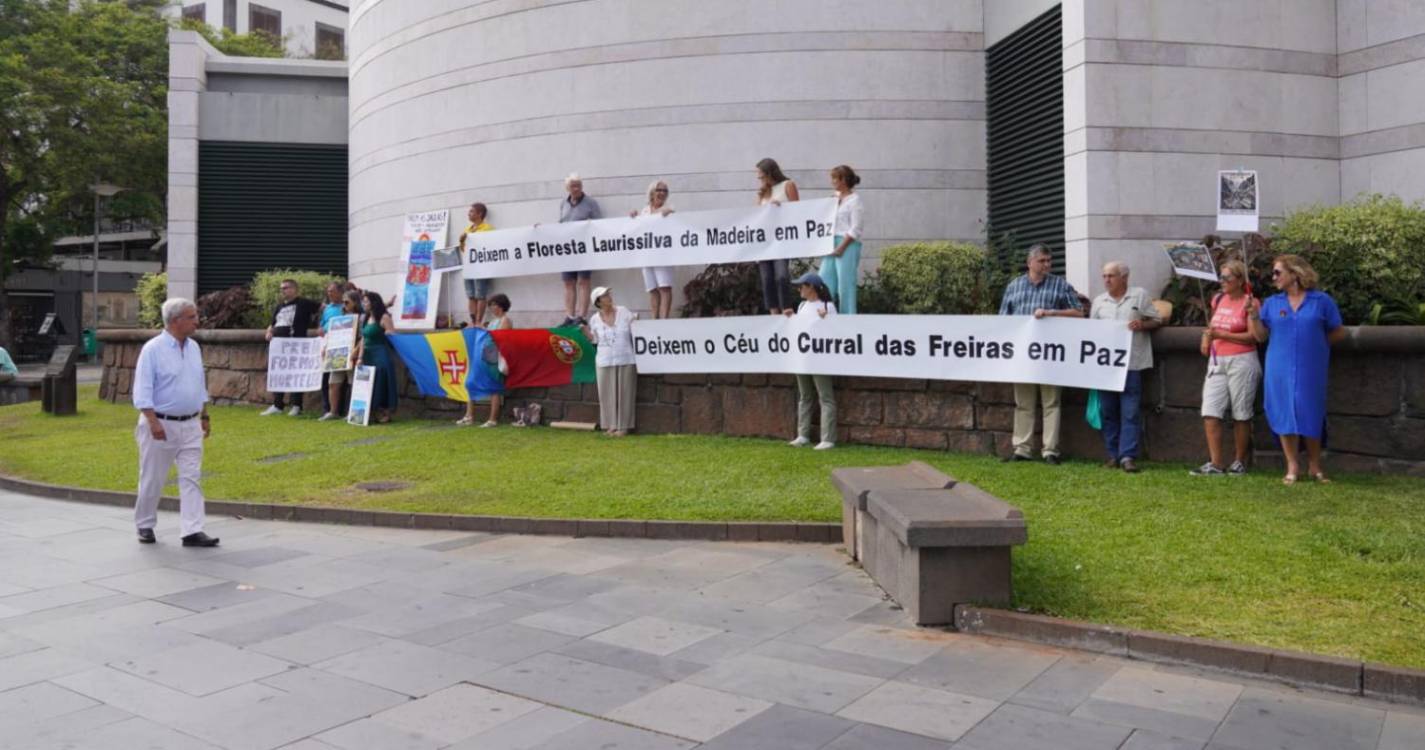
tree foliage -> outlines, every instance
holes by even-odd
[[[104,213],[111,218],[161,220],[166,189],[167,145],[167,24],[159,13],[166,0],[0,0],[0,284],[18,261],[42,259],[56,235],[86,230],[93,222],[91,185],[97,180],[123,186],[126,190],[110,202]],[[9,310],[0,285],[0,342],[9,337]]]
[[[283,40],[276,38],[261,30],[246,34],[239,34],[227,28],[215,28],[203,22],[193,19],[183,19],[180,23],[180,28],[197,32],[218,51],[229,56],[279,58],[285,55]]]

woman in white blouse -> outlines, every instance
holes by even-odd
[[[789,443],[793,448],[811,444],[813,399],[814,394],[820,405],[821,440],[815,446],[815,450],[826,450],[834,447],[836,436],[837,413],[832,376],[824,374],[797,374],[796,375],[798,390],[798,436]],[[802,301],[794,313],[790,308],[785,311],[785,316],[817,320],[837,313],[837,307],[831,300],[831,293],[822,278],[816,273],[807,273],[794,281]]]
[[[643,267],[642,272],[646,289],[650,297],[650,308],[655,319],[671,318],[673,274],[673,266]],[[666,217],[675,211],[667,203],[669,192],[668,184],[661,180],[656,180],[648,186],[647,196],[648,202],[642,209],[630,212],[630,218],[653,215]]]
[[[859,263],[862,247],[862,232],[863,212],[861,198],[854,190],[861,180],[851,167],[843,164],[831,169],[830,178],[838,200],[834,229],[834,251],[824,258],[819,269],[820,275],[831,291],[838,310],[843,314],[855,314]]]
[[[616,306],[607,287],[599,286],[592,291],[591,298],[595,311],[584,328],[585,336],[596,345],[596,379],[600,408],[600,424],[609,436],[622,437],[634,428],[637,382],[631,325],[637,314],[625,307]]]

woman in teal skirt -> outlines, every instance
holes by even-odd
[[[395,331],[393,320],[379,294],[371,291],[364,292],[362,308],[365,314],[360,331],[361,338],[357,348],[356,362],[357,366],[365,365],[374,367],[376,371],[370,408],[374,411],[378,423],[388,423],[397,404],[397,390],[395,358],[385,334]]]
[[[863,211],[860,196],[853,191],[860,181],[859,177],[849,165],[838,165],[831,170],[830,178],[838,200],[834,226],[834,251],[824,258],[819,269],[819,275],[832,293],[839,314],[855,314],[859,263],[862,247],[862,223]]]

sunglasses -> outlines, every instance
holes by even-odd
[[[1275,278],[1283,275],[1285,273],[1280,269],[1272,269],[1271,276]]]

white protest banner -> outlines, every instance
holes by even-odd
[[[1258,232],[1259,228],[1259,200],[1257,172],[1252,170],[1240,170],[1238,171],[1218,171],[1217,176],[1217,220],[1216,227],[1218,231]]]
[[[448,210],[407,214],[403,230],[402,245],[402,272],[394,318],[396,328],[417,329],[434,328],[438,305],[441,276],[434,267],[436,248],[445,246],[448,230]]]
[[[273,338],[269,343],[266,391],[273,393],[311,392],[320,390],[323,360],[322,355],[323,338]]]
[[[754,207],[615,218],[543,225],[470,234],[464,267],[464,278],[496,278],[573,271],[725,263],[823,256],[832,252],[836,199],[828,198]]]
[[[634,321],[633,332],[637,369],[640,374],[689,373],[791,373],[977,381],[1034,383],[1122,391],[1126,377],[1131,339],[1126,323],[1116,321],[1016,316],[834,315],[823,318],[756,316]]]
[[[323,337],[322,358],[322,372],[349,371],[353,363],[351,356],[355,343],[356,315],[338,315],[329,320],[327,330]]]
[[[349,424],[368,426],[370,415],[370,404],[373,394],[376,369],[374,366],[357,366],[354,371],[352,390],[347,420]]]

